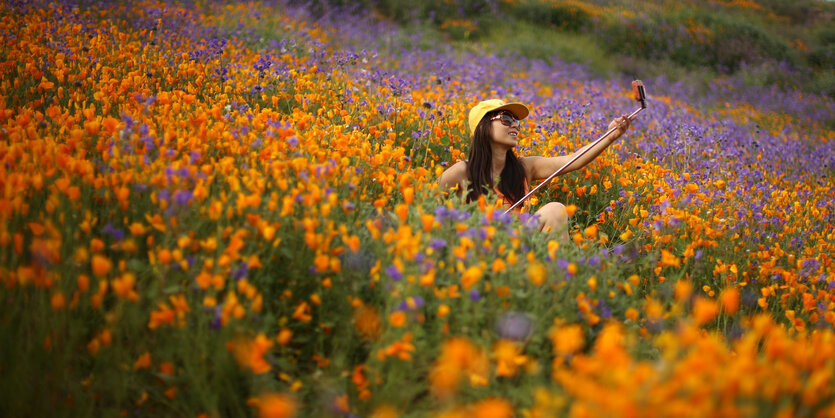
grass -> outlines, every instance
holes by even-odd
[[[496,27],[478,41],[483,50],[492,50],[499,51],[497,55],[506,55],[519,54],[526,57],[540,59],[550,64],[557,60],[583,64],[587,66],[595,73],[602,76],[606,76],[621,70],[615,58],[604,50],[588,36],[578,33],[562,31],[554,28],[546,27],[515,19],[510,19]]]

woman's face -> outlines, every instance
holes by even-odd
[[[491,118],[491,133],[492,145],[497,145],[505,147],[512,148],[517,145],[518,137],[519,131],[520,133],[521,123],[509,112],[503,111]]]

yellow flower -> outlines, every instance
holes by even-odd
[[[233,353],[238,364],[243,367],[249,369],[256,374],[261,374],[271,371],[271,366],[264,358],[264,356],[274,343],[263,334],[258,334],[255,339],[241,338],[229,343],[228,347]]]
[[[635,308],[631,308],[631,307],[626,310],[625,315],[626,317],[634,322],[638,320],[639,315],[639,313]]]
[[[388,405],[381,405],[374,409],[374,410],[370,416],[372,418],[396,418],[400,416],[398,410],[392,406]]]
[[[293,318],[302,322],[306,323],[311,321],[312,319],[311,313],[311,309],[308,303],[302,300],[297,306],[293,314]]]
[[[135,278],[134,274],[127,272],[120,277],[112,281],[111,287],[120,299],[126,299],[132,301],[137,301],[139,297],[134,288]]]
[[[680,259],[667,250],[662,250],[662,254],[661,264],[665,266],[680,267]]]
[[[547,246],[548,255],[552,258],[550,259],[556,259],[556,252],[559,248],[560,245],[559,242],[553,240],[549,240]]]
[[[413,187],[405,187],[402,192],[404,197],[404,201],[407,205],[411,205],[414,201],[414,191],[415,191]]]
[[[689,281],[684,280],[680,280],[675,284],[674,293],[675,300],[681,303],[689,299],[690,295],[691,295],[693,286]]]
[[[349,236],[343,236],[343,240],[350,250],[355,253],[359,251],[361,243],[359,237],[355,235],[351,235]]]
[[[593,224],[584,229],[584,234],[587,239],[591,239],[592,240],[596,238],[598,234],[598,228],[597,224]]]
[[[461,281],[462,286],[466,290],[470,290],[473,286],[479,282],[483,274],[483,272],[481,268],[477,266],[471,266],[466,270],[462,276]]]
[[[293,334],[292,331],[286,328],[284,328],[279,331],[279,333],[277,337],[277,341],[279,345],[284,346],[288,345],[291,339]]]
[[[569,274],[573,276],[577,274],[578,269],[577,265],[574,263],[569,263],[569,264],[566,269]]]
[[[505,270],[507,266],[505,262],[502,258],[496,258],[493,263],[492,266],[491,270],[495,273],[500,273],[504,271]]]
[[[112,263],[109,259],[101,255],[97,254],[92,257],[92,261],[91,261],[93,273],[97,276],[100,277],[106,276],[112,268]]]
[[[401,311],[397,311],[390,314],[388,320],[390,325],[396,328],[403,327],[406,323],[407,317],[405,312]]]
[[[510,340],[505,339],[501,339],[493,345],[493,356],[496,362],[496,375],[506,377],[514,376],[517,372],[518,368],[527,362],[527,358],[520,353],[521,349],[518,344]]]
[[[585,345],[583,330],[581,326],[577,324],[568,325],[559,327],[551,331],[551,338],[552,340],[554,353],[560,355],[570,355],[580,350]]]
[[[517,264],[518,260],[518,258],[515,252],[511,251],[508,255],[507,257],[507,261],[509,265],[514,266]]]
[[[296,416],[296,412],[297,406],[295,401],[288,395],[277,393],[269,393],[259,397],[253,402],[258,409],[258,414],[259,418],[291,418]]]
[[[488,398],[479,401],[472,405],[472,412],[471,416],[482,418],[512,418],[514,415],[514,410],[512,405],[509,401],[499,398]]]
[[[697,325],[702,325],[711,321],[718,315],[719,311],[718,305],[715,301],[701,297],[700,297],[695,300],[693,306],[692,315],[694,320]]]
[[[151,358],[150,353],[146,351],[146,352],[140,355],[135,362],[133,366],[133,370],[148,369],[151,365]]]
[[[434,215],[430,214],[422,214],[420,217],[422,228],[424,232],[428,232],[433,228],[435,221]]]
[[[533,285],[538,286],[542,285],[544,283],[546,275],[546,267],[540,262],[536,261],[529,264],[528,265],[526,270],[528,279]]]
[[[433,394],[442,398],[447,398],[454,395],[458,385],[462,380],[467,381],[474,386],[482,386],[486,384],[489,371],[489,360],[484,352],[466,338],[460,337],[455,337],[444,342],[442,347],[440,356],[430,372],[430,384]]]
[[[721,292],[719,298],[721,302],[722,307],[725,312],[730,315],[734,315],[738,311],[739,307],[739,296],[740,298],[739,289],[732,287],[726,289]]]
[[[376,340],[380,335],[382,328],[379,315],[376,309],[372,307],[361,306],[355,310],[353,317],[353,323],[355,328],[362,338],[369,340]]]
[[[52,294],[50,301],[51,306],[53,310],[57,311],[63,309],[66,305],[66,299],[62,291],[57,291]]]
[[[576,205],[570,204],[568,205],[566,205],[565,208],[566,214],[570,217],[574,216],[578,208]]]
[[[400,203],[402,204],[397,204],[395,207],[395,212],[401,222],[406,222],[408,216],[409,210],[409,208],[407,204]]]

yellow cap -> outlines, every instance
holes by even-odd
[[[527,117],[529,113],[528,108],[523,104],[514,102],[510,103],[507,103],[499,99],[490,99],[479,103],[470,110],[468,122],[471,136],[474,134],[475,129],[483,117],[489,112],[499,110],[509,110],[517,119],[521,120]]]

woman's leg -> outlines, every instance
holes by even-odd
[[[542,231],[556,234],[558,240],[561,244],[565,244],[569,243],[568,226],[568,216],[564,205],[557,202],[550,202],[539,209],[536,213],[539,217]]]

